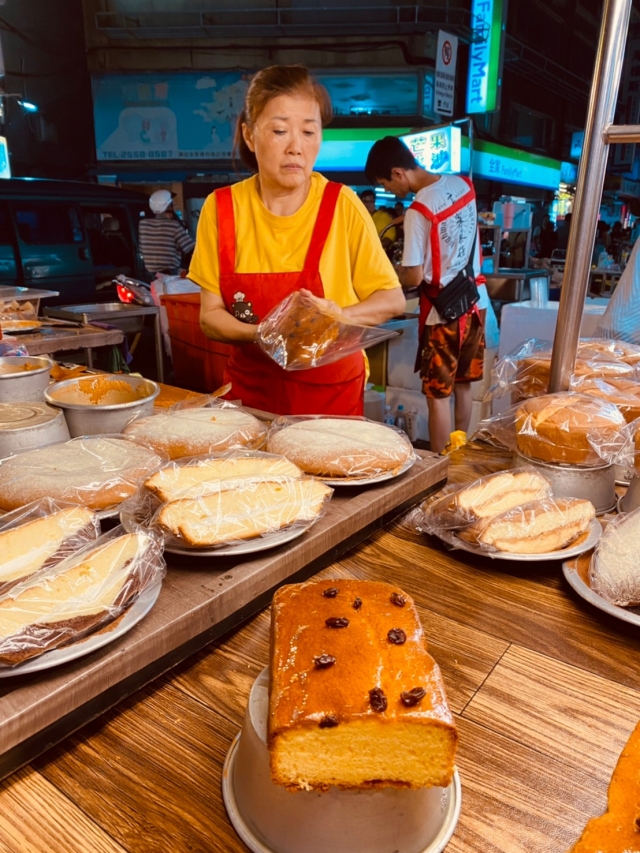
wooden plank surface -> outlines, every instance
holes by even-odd
[[[234,624],[263,607],[261,596],[269,596],[278,585],[302,571],[312,572],[344,552],[352,539],[358,540],[400,506],[418,500],[446,478],[447,461],[424,451],[413,467],[402,476],[371,487],[337,489],[323,517],[303,535],[287,545],[257,553],[253,559],[242,558],[188,557],[166,554],[169,569],[157,603],[147,617],[123,637],[91,655],[44,672],[0,679],[0,775],[6,775],[38,754],[44,747],[70,733],[89,717],[99,713],[215,637]]]
[[[85,326],[77,328],[47,327],[37,332],[20,335],[20,342],[25,345],[30,355],[42,355],[61,351],[112,345],[116,345],[122,342],[124,335],[119,329],[103,329],[92,326]]]
[[[375,534],[322,572],[321,577],[385,579],[404,588],[415,597],[432,653],[439,662],[460,733],[458,763],[463,787],[462,816],[446,853],[564,853],[580,833],[587,819],[604,809],[609,778],[619,752],[640,713],[640,681],[637,676],[638,636],[629,626],[591,610],[564,585],[559,563],[533,564],[497,563],[446,550],[414,530],[410,514]],[[106,850],[247,853],[226,818],[220,795],[221,765],[241,722],[252,681],[268,661],[269,616],[266,610],[239,629],[217,640],[35,761],[26,773],[33,773],[37,791],[54,791],[64,804],[71,804],[69,836],[77,839],[84,819],[92,824],[86,850],[100,850],[108,838]],[[11,777],[0,791],[0,812],[26,834],[22,812],[12,818]],[[453,459],[453,477],[464,476],[489,464],[488,458],[472,454],[468,461]],[[34,796],[29,802],[29,823],[50,820],[51,804]],[[23,835],[0,835],[2,853],[23,853]],[[72,841],[58,849],[76,852]]]

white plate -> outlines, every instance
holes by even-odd
[[[402,475],[414,465],[418,458],[412,458],[405,463],[397,472],[392,471],[371,477],[355,478],[338,478],[334,479],[330,478],[318,477],[315,479],[319,479],[326,484],[331,486],[352,487],[371,485],[393,479]]]
[[[303,535],[311,526],[313,521],[303,525],[295,526],[259,537],[248,541],[235,544],[216,546],[205,548],[181,548],[172,544],[170,540],[165,545],[164,550],[169,553],[186,556],[206,557],[225,556],[238,556],[263,551],[289,542]]]
[[[238,835],[252,853],[280,853],[276,849],[265,844],[254,832],[251,826],[247,824],[239,811],[233,788],[234,768],[236,752],[240,737],[240,732],[235,737],[227,753],[223,767],[222,784],[223,800],[230,820]],[[418,853],[442,853],[453,835],[460,816],[461,806],[461,785],[457,769],[452,780],[445,792],[447,799],[442,825],[437,835],[430,844]],[[295,798],[295,793],[290,795]]]
[[[565,578],[569,584],[579,596],[598,609],[616,618],[629,623],[640,626],[640,607],[629,608],[625,608],[612,604],[591,589],[589,585],[582,580],[576,569],[571,567],[565,562],[562,567]]]
[[[594,547],[601,536],[602,528],[598,520],[594,519],[591,523],[588,537],[579,544],[555,551],[536,554],[521,554],[497,551],[492,552],[463,541],[452,533],[450,539],[442,539],[458,548],[482,556],[502,560],[508,560],[528,562],[535,562],[547,560],[566,559],[576,556]]]
[[[42,671],[63,664],[90,653],[110,643],[128,632],[147,615],[157,601],[162,585],[161,581],[145,589],[129,608],[112,630],[107,627],[75,643],[48,652],[12,667],[0,666],[0,678],[9,677]]]

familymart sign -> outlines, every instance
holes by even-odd
[[[504,24],[503,20],[505,0],[472,0],[471,19],[472,34],[469,51],[466,110],[468,114],[489,112],[499,108],[499,92],[501,84],[501,74]]]

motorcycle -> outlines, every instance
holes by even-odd
[[[124,275],[120,274],[113,280],[113,284],[115,284],[118,298],[122,303],[146,306],[151,306],[155,305],[151,290],[151,286],[148,283],[138,280],[130,278]]]

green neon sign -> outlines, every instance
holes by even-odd
[[[472,36],[469,51],[466,109],[468,114],[489,112],[498,109],[503,35],[504,27],[503,20],[504,0],[473,0],[471,14]]]

